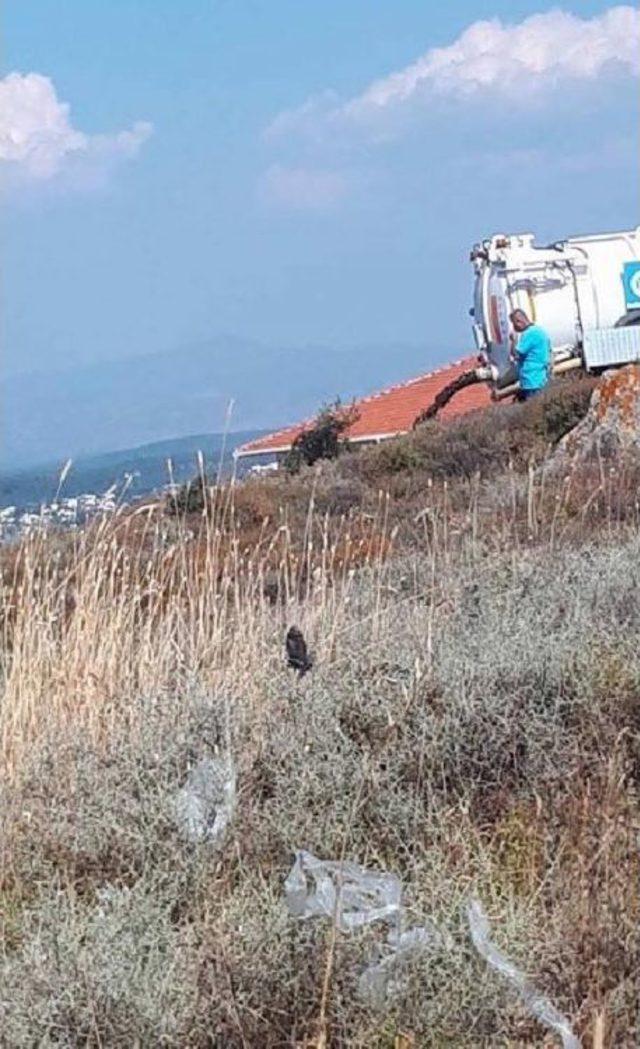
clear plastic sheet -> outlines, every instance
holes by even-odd
[[[371,872],[351,862],[329,861],[321,860],[306,851],[296,853],[295,863],[285,882],[285,895],[287,904],[292,915],[302,918],[324,916],[334,920],[339,931],[346,932],[380,920],[398,926],[400,918],[401,884],[396,875],[380,872]]]
[[[382,956],[366,966],[361,974],[358,987],[359,995],[373,1005],[382,1006],[386,1000],[401,991],[408,962],[424,951],[440,943],[439,934],[434,930],[418,926],[402,931],[401,881],[392,873],[371,871],[351,862],[321,860],[306,851],[299,851],[285,883],[285,898],[291,915],[304,919],[320,915],[335,922],[336,926],[343,934],[380,921],[391,926]]]
[[[184,785],[176,795],[174,806],[176,820],[182,836],[192,843],[220,844],[233,817],[236,804],[236,778],[234,766],[229,758],[217,758],[207,757],[198,762],[190,772]]]
[[[554,1007],[552,1003],[527,982],[525,975],[511,962],[502,953],[491,940],[488,920],[479,901],[473,898],[467,906],[467,916],[473,944],[480,955],[486,960],[488,964],[508,980],[520,994],[526,1008],[539,1022],[555,1031],[561,1037],[563,1049],[580,1049],[580,1042],[574,1034],[567,1018]]]
[[[436,930],[421,926],[415,926],[398,935],[389,934],[388,943],[391,949],[381,960],[369,964],[362,973],[359,980],[358,989],[361,998],[376,1007],[381,1008],[389,1001],[403,992],[409,964],[417,957],[440,946],[442,939]]]

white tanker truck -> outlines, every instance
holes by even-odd
[[[553,346],[552,372],[556,374],[577,368],[590,373],[640,360],[640,226],[634,230],[569,238],[544,247],[536,245],[532,234],[497,235],[473,246],[470,257],[474,270],[473,330],[479,357],[478,366],[463,374],[439,392],[432,404],[415,417],[414,427],[434,417],[459,390],[476,382],[489,382],[496,400],[518,392],[517,376],[510,355],[510,313],[518,307],[547,331]]]
[[[592,372],[640,359],[640,230],[636,230],[570,238],[544,247],[535,244],[533,235],[497,235],[474,246],[470,255],[475,274],[474,304],[471,310],[475,340],[483,366],[478,368],[477,379],[490,381],[498,398],[514,391],[515,376],[509,355],[510,311],[521,308],[547,331],[553,345],[553,369],[555,373],[577,367]]]

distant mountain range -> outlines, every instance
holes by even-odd
[[[271,429],[310,415],[323,404],[339,395],[344,401],[428,370],[436,363],[460,355],[455,352],[414,346],[363,346],[336,348],[308,345],[297,348],[280,348],[229,336],[222,336],[174,352],[134,357],[70,370],[14,375],[4,381],[2,460],[4,469],[79,455],[85,456],[195,432],[223,431],[230,400],[234,401],[228,425],[234,430]]]
[[[210,478],[230,471],[234,448],[258,435],[263,431],[242,431],[225,434],[203,434],[161,441],[121,451],[81,458],[72,462],[61,483],[65,462],[60,460],[43,465],[6,471],[0,476],[0,508],[14,506],[19,510],[36,509],[43,504],[49,504],[59,495],[63,498],[89,494],[101,495],[115,484],[126,500],[142,496],[165,487],[171,480],[180,483],[197,476],[199,469],[198,453],[202,453],[206,473]]]

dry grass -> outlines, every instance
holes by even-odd
[[[640,550],[633,464],[551,481],[533,471],[418,485],[408,472],[391,502],[360,477],[352,504],[343,463],[305,477],[210,492],[201,515],[128,514],[70,538],[35,538],[4,554],[1,743],[3,752],[0,1037],[7,1046],[278,1046],[320,1044],[320,1030],[330,1046],[540,1046],[554,1044],[471,948],[461,908],[472,891],[483,899],[501,946],[571,1018],[585,1045],[633,1046],[638,1038],[635,979],[640,963],[637,886],[640,767]],[[401,875],[411,917],[432,920],[447,933],[442,948],[411,966],[406,983],[380,1012],[358,1001],[357,976],[381,935],[376,928],[336,939],[323,921],[301,923],[288,916],[282,900],[282,880],[300,846],[330,859],[342,855]],[[229,747],[238,770],[239,800],[234,823],[222,851],[185,845],[174,824],[172,799],[192,763]],[[301,682],[287,671],[283,657],[284,630],[295,621],[315,650],[315,669]]]

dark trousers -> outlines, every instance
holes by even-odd
[[[544,387],[533,389],[520,389],[517,394],[517,400],[520,402],[524,402],[542,393],[544,389]]]

